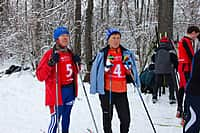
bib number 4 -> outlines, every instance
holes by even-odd
[[[121,68],[120,64],[117,64],[114,69],[113,74],[118,75],[116,76],[121,77]]]

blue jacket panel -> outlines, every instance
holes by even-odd
[[[102,51],[100,51],[97,55],[94,61],[91,69],[90,78],[90,93],[93,94],[97,93],[101,94],[105,94],[104,89],[104,52]],[[132,71],[134,75],[134,80],[136,87],[140,87],[140,80],[138,74],[136,65],[135,61],[135,57],[132,52],[122,47],[122,52],[123,56],[128,56],[129,58],[129,62],[131,62],[132,66]]]

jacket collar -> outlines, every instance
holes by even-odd
[[[108,51],[108,49],[110,49],[109,45],[108,45],[101,50],[102,51]],[[121,45],[119,45],[119,46],[122,51],[122,52],[128,50],[125,48]]]
[[[101,50],[99,51],[102,52],[104,53],[104,67],[106,64],[106,60],[108,52],[109,48],[110,49],[109,45],[108,45]],[[122,53],[122,57],[124,55],[124,51],[127,51],[126,47],[125,49],[122,45],[118,46],[120,47]]]
[[[187,36],[184,36],[185,40],[186,39],[192,40],[193,39]]]

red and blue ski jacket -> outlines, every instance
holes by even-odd
[[[52,67],[48,65],[48,62],[51,57],[53,50],[54,49],[51,49],[47,51],[42,58],[36,70],[36,75],[39,81],[45,81],[45,105],[55,105],[56,103],[56,70],[55,66]],[[72,61],[73,80],[73,82],[75,90],[75,96],[79,95],[78,94],[78,79],[77,81],[78,73],[78,69],[74,61]],[[61,90],[62,86],[60,78],[61,80],[63,72],[63,71],[59,69],[58,70],[58,104],[61,105],[62,105],[62,99]],[[58,62],[58,68],[60,68],[59,65],[60,65]],[[72,56],[73,58],[73,54],[71,52]]]

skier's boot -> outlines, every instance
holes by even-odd
[[[183,116],[183,114],[182,107],[178,107],[176,115],[177,118],[182,118]]]
[[[170,98],[169,99],[169,103],[171,104],[175,104],[176,102],[176,100],[174,96]]]
[[[176,116],[178,118],[182,118],[183,116],[183,112],[181,111],[177,111]]]
[[[153,97],[152,100],[153,104],[154,104],[158,101],[157,98],[158,97]]]

